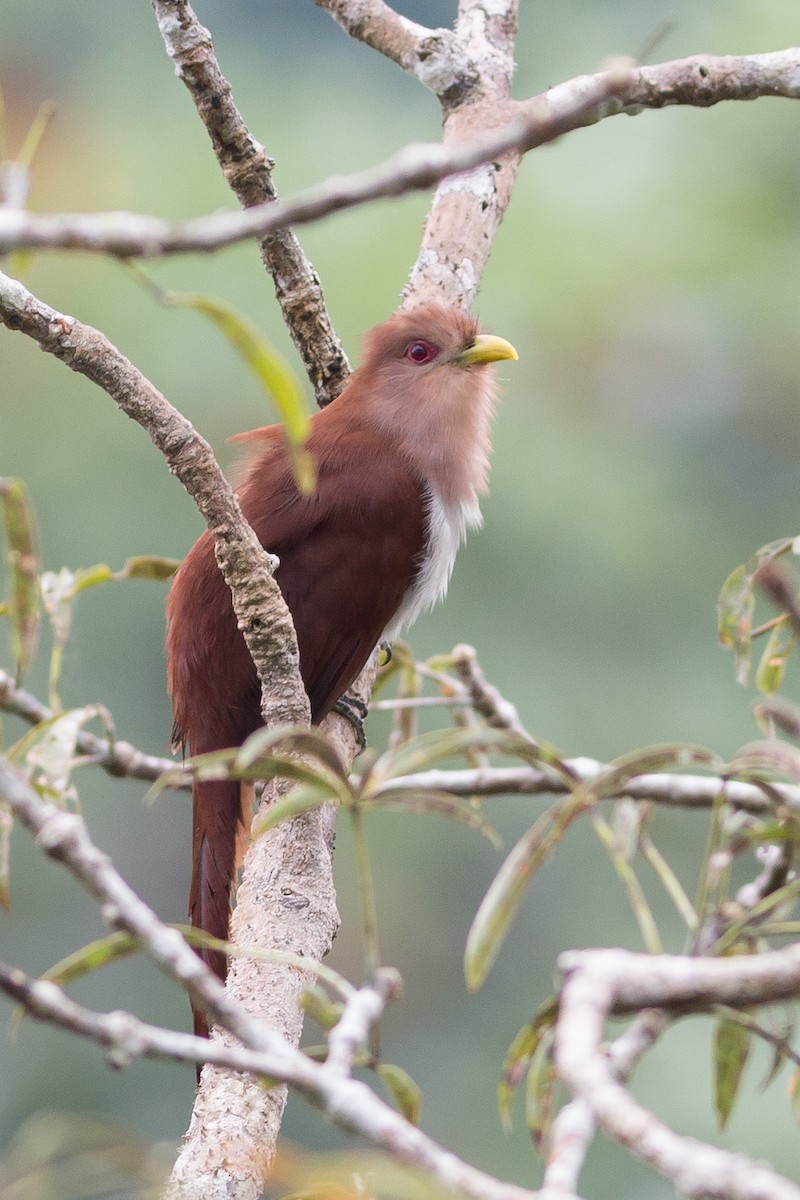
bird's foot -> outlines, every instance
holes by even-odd
[[[354,696],[346,694],[335,703],[332,710],[342,716],[349,721],[353,728],[355,735],[359,754],[366,749],[366,737],[363,723],[368,713],[368,706],[362,701]]]
[[[392,644],[386,640],[382,640],[379,644],[379,667],[387,667],[391,663],[393,656]]]

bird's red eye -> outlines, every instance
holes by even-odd
[[[439,352],[438,348],[429,342],[422,340],[418,340],[411,343],[405,351],[405,356],[409,361],[419,365],[429,362],[435,359]]]

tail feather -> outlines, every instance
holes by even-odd
[[[243,805],[250,797],[250,788],[244,788],[236,781],[196,782],[193,789],[193,849],[189,912],[191,924],[216,938],[227,940],[229,933],[231,895],[242,852],[246,826]],[[198,954],[222,981],[227,973],[227,957],[223,952],[207,948],[199,948]],[[208,1028],[205,1016],[200,1010],[193,1008],[195,1034],[207,1037]]]

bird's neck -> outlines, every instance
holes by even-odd
[[[384,380],[378,405],[362,397],[359,382],[355,377],[351,388],[339,398],[341,418],[367,423],[374,431],[378,440],[377,453],[384,452],[390,447],[404,459],[409,469],[429,492],[436,496],[448,510],[468,512],[467,523],[472,524],[477,511],[478,499],[487,489],[490,442],[489,436],[496,390],[492,371],[486,371],[477,376],[465,374],[463,389],[438,385],[434,373],[410,400],[404,380],[396,384],[390,379]]]

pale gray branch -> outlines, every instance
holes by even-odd
[[[741,1009],[796,998],[800,992],[800,945],[761,954],[721,959],[642,955],[620,950],[595,950],[563,954],[558,964],[564,973],[556,1035],[556,1061],[560,1075],[577,1097],[582,1099],[605,1132],[672,1181],[677,1191],[693,1200],[800,1200],[800,1187],[744,1155],[726,1151],[675,1133],[637,1102],[615,1078],[613,1067],[602,1047],[606,1022],[611,1015],[661,1007],[682,1012],[703,1010],[717,1002]]]
[[[76,745],[80,753],[114,777],[128,777],[148,781],[155,781],[167,771],[174,771],[177,765],[175,760],[146,754],[127,742],[118,740],[111,741],[82,730],[78,735]],[[11,675],[0,668],[0,709],[13,714],[34,726],[48,720],[54,715],[52,710],[40,702],[37,697],[16,685]],[[186,782],[173,785],[177,787],[191,787],[188,776]]]
[[[709,809],[721,794],[732,807],[761,817],[774,812],[774,806],[762,788],[755,784],[712,776],[654,773],[637,776],[627,781],[618,795],[678,808]],[[546,767],[488,767],[460,770],[432,770],[394,778],[381,786],[386,791],[410,788],[448,791],[456,795],[562,794],[569,790],[565,777]],[[590,758],[580,757],[564,760],[565,767],[578,780],[589,783],[609,771],[610,765]],[[800,810],[800,786],[770,782],[770,790],[788,810]]]
[[[433,142],[409,145],[378,166],[352,175],[335,177],[286,199],[279,199],[239,212],[224,212],[180,222],[129,213],[77,214],[56,215],[0,210],[0,254],[22,248],[69,249],[131,257],[153,257],[169,254],[217,250],[292,225],[304,224],[368,201],[401,195],[409,191],[426,189],[447,176],[466,171],[509,151],[544,144],[586,120],[620,84],[618,75],[598,75],[595,88],[584,91],[574,110],[551,116],[543,108],[457,145],[445,146]]]
[[[724,101],[772,96],[796,99],[800,96],[800,47],[781,51],[733,57],[700,56],[636,69],[622,61],[614,71],[576,77],[526,101],[510,103],[505,112],[495,113],[493,130],[446,146],[426,144],[408,146],[378,166],[349,176],[334,177],[291,198],[266,202],[242,212],[225,212],[180,223],[132,213],[75,214],[36,214],[0,208],[0,254],[23,248],[68,249],[141,257],[216,250],[255,237],[262,238],[288,226],[308,223],[357,204],[427,188],[447,177],[468,171],[508,152],[530,150],[576,128],[613,115],[678,104],[706,107]]]

